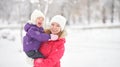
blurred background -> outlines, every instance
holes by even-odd
[[[0,67],[32,67],[32,65],[28,63],[27,63],[25,54],[24,53],[22,47],[22,39],[25,34],[23,28],[25,24],[30,18],[30,16],[33,11],[33,10],[38,9],[42,11],[45,14],[46,18],[44,25],[45,29],[46,28],[48,23],[53,16],[59,14],[60,14],[66,17],[67,21],[66,29],[67,29],[68,34],[66,38],[66,42],[65,46],[66,50],[64,55],[62,59],[61,60],[61,67],[120,67],[120,0],[0,0]]]

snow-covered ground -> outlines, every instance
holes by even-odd
[[[98,29],[84,30],[80,30],[74,29],[72,30],[67,30],[69,31],[69,35],[67,37],[66,50],[65,54],[62,59],[62,67],[120,67],[120,34],[119,36],[120,32],[120,29]]]
[[[0,67],[30,67],[30,66],[27,62],[26,64],[26,59],[25,61],[26,57],[22,51],[22,45],[20,39],[20,33],[19,32],[21,31],[17,30],[13,30],[5,29],[6,30],[1,30],[0,33]]]
[[[88,29],[88,30],[68,28],[67,30],[68,34],[68,36],[66,38],[66,45],[65,43],[66,50],[64,55],[62,59],[61,58],[61,63],[62,67],[120,67],[120,28],[114,29]],[[0,67],[32,67],[31,65],[26,62],[26,57],[22,50],[22,44],[20,40],[21,40],[19,30],[13,29],[15,30],[9,30],[9,33],[7,34],[4,33],[4,31],[0,32]],[[8,35],[10,36],[7,36]]]

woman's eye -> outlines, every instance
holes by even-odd
[[[60,27],[58,24],[57,27]]]
[[[57,27],[60,27],[60,25],[57,25]]]
[[[53,26],[54,26],[54,24],[50,24]]]

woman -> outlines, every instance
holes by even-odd
[[[64,46],[65,40],[64,35],[65,37],[65,33],[64,28],[66,23],[66,19],[62,16],[61,15],[58,15],[54,16],[50,22],[50,29],[46,30],[46,33],[51,34],[56,34],[60,37],[55,41],[51,41],[53,40],[43,43],[42,44],[39,50],[44,56],[46,58],[39,58],[34,60],[34,67],[60,67],[60,60],[62,57],[64,53],[65,47]]]

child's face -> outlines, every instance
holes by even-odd
[[[38,17],[36,20],[36,25],[39,27],[41,27],[43,23],[44,19],[43,17]]]
[[[52,22],[51,27],[50,25],[50,30],[52,34],[58,34],[61,30],[61,28],[59,24],[55,22]]]

